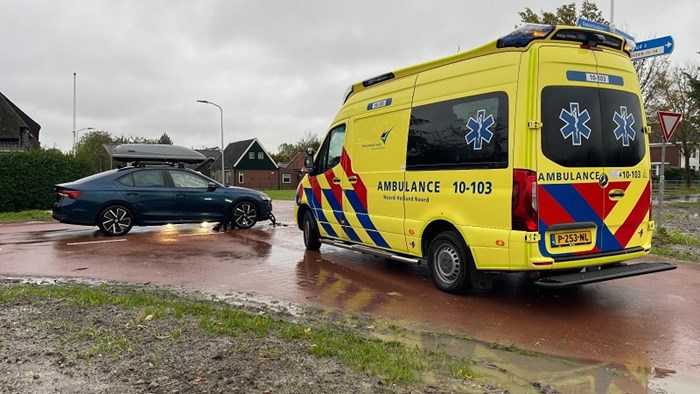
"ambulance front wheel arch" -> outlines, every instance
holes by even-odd
[[[305,206],[299,213],[299,221],[300,227],[303,232],[303,236],[304,244],[307,250],[319,251],[321,245],[320,238],[320,233],[318,228],[318,224],[310,209]]]
[[[429,271],[432,279],[436,287],[446,292],[456,294],[462,294],[470,290],[471,286],[470,278],[469,274],[473,263],[471,255],[463,239],[458,231],[450,226],[441,226],[426,241],[427,253],[423,253],[427,258]]]

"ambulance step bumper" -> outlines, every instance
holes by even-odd
[[[322,238],[321,243],[342,248],[361,252],[363,253],[398,261],[406,263],[420,264],[423,259],[396,254],[382,249],[370,247],[368,246],[333,240],[323,239]]]
[[[593,283],[622,278],[653,273],[658,272],[676,269],[676,264],[661,262],[654,262],[652,263],[640,263],[628,265],[620,265],[608,268],[602,268],[598,270],[586,271],[578,273],[548,276],[535,281],[536,285],[549,288],[560,288]]]

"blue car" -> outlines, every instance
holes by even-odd
[[[273,220],[271,198],[262,192],[240,187],[227,187],[195,171],[186,168],[164,165],[146,166],[138,165],[107,171],[80,179],[73,182],[55,185],[56,200],[53,206],[53,218],[63,223],[93,226],[97,225],[101,231],[110,236],[124,235],[134,226],[144,226],[183,223],[216,222],[246,229],[263,220]]]

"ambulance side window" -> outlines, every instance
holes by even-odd
[[[323,143],[317,156],[314,171],[315,174],[323,173],[340,163],[345,134],[345,125],[339,125],[330,131],[327,137]]]
[[[482,168],[506,168],[508,164],[508,95],[504,92],[496,92],[481,95],[461,98],[415,107],[411,113],[407,149],[406,170],[472,169]]]

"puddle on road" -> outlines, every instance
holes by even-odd
[[[548,356],[520,349],[514,346],[481,342],[471,338],[464,338],[453,335],[414,331],[398,328],[393,323],[375,329],[369,334],[379,339],[399,342],[411,347],[417,347],[439,354],[443,353],[459,359],[471,360],[471,374],[476,381],[490,384],[500,388],[506,388],[511,393],[532,393],[534,388],[541,392],[584,393],[646,393],[663,394],[696,392],[700,384],[700,376],[672,371],[662,375],[654,375],[647,367],[613,365],[580,360],[572,360]],[[426,383],[431,384],[431,377],[426,377]]]

